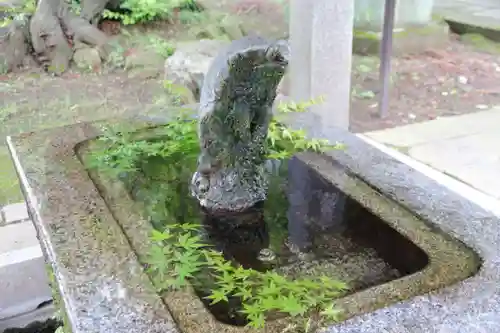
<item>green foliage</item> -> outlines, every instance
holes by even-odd
[[[165,58],[167,58],[171,56],[175,51],[175,46],[170,43],[166,40],[158,36],[152,35],[148,35],[147,40],[150,46],[154,52]]]
[[[5,59],[0,59],[0,75],[7,74],[8,70],[8,66]],[[0,121],[3,117],[0,110]]]
[[[213,282],[207,299],[213,304],[221,302],[229,302],[229,298],[236,297],[241,300],[241,312],[249,321],[249,326],[256,328],[262,328],[267,318],[273,314],[285,314],[293,318],[307,321],[315,310],[325,320],[335,320],[339,313],[334,307],[332,301],[348,289],[344,283],[325,276],[309,278],[288,279],[273,271],[261,272],[234,264],[224,258],[223,254],[210,248],[207,244],[203,243],[198,231],[200,224],[170,224],[164,232],[154,231],[151,237],[154,243],[148,259],[149,270],[156,285],[162,290],[176,289],[184,287],[190,283],[196,285],[202,285],[207,282],[199,281],[200,277],[207,279],[205,272],[210,272],[210,278]]]
[[[109,42],[109,44],[111,46],[111,50],[108,55],[107,59],[107,63],[109,67],[113,69],[124,68],[125,66],[125,49],[120,43],[115,40],[113,40]]]
[[[123,132],[118,133],[109,128],[103,128],[103,135],[98,139],[106,143],[106,147],[105,151],[94,154],[93,159],[89,162],[91,167],[97,167],[115,177],[121,174],[137,171],[139,162],[147,157],[153,157],[170,158],[174,160],[182,160],[190,155],[192,157],[197,155],[198,151],[197,122],[189,117],[185,114],[181,113],[176,120],[169,123],[161,127],[159,134],[164,140],[153,142],[146,140],[134,140],[131,133]]]
[[[95,155],[91,165],[106,170],[114,176],[124,173],[138,171],[138,163],[145,158],[155,156],[165,158],[174,158],[184,158],[187,154],[196,155],[199,149],[197,133],[197,122],[185,113],[181,113],[178,117],[161,127],[160,135],[164,140],[153,142],[146,140],[134,140],[132,134],[124,132],[119,133],[107,128],[103,128],[104,134],[98,139],[106,143],[106,150]],[[283,160],[299,152],[307,151],[322,152],[333,149],[342,149],[343,145],[339,144],[331,145],[327,140],[319,139],[308,139],[304,130],[294,130],[289,128],[283,123],[274,118],[270,123],[267,141],[267,158],[272,159]],[[278,108],[282,113],[293,112],[304,112],[309,106],[318,102],[313,100],[302,103],[282,103]],[[179,86],[168,84],[166,86],[170,92],[181,93],[175,89]]]
[[[198,11],[199,8],[194,0],[125,0],[121,3],[120,8],[129,11],[129,13],[117,12],[106,10],[102,13],[104,18],[119,20],[125,25],[129,25],[157,20],[171,20],[176,11]]]
[[[56,329],[55,333],[69,333],[71,332],[69,328],[70,327],[68,318],[67,317],[61,297],[59,293],[55,276],[52,268],[50,264],[46,264],[46,270],[48,278],[49,284],[52,290],[52,296],[56,310],[54,314],[53,318],[60,322],[62,325]]]
[[[347,290],[345,284],[325,276],[310,278],[289,279],[273,271],[263,272],[243,267],[225,259],[223,255],[204,243],[200,231],[200,224],[193,223],[196,218],[193,212],[176,212],[189,195],[179,180],[189,179],[197,160],[199,149],[196,120],[187,113],[180,113],[176,118],[156,128],[156,140],[137,138],[135,134],[104,129],[104,135],[99,139],[106,143],[106,149],[94,155],[93,165],[115,177],[125,174],[153,174],[162,179],[153,185],[141,184],[147,187],[143,196],[148,216],[157,230],[153,232],[150,254],[146,261],[155,285],[161,290],[172,290],[192,285],[204,291],[212,304],[238,299],[241,304],[240,312],[248,321],[250,326],[257,328],[263,327],[267,319],[280,314],[285,314],[292,317],[295,325],[301,324],[303,332],[310,332],[311,323],[334,320],[338,314],[331,301]],[[268,159],[285,159],[300,151],[312,151],[321,152],[327,149],[340,148],[340,144],[332,147],[326,140],[308,140],[304,131],[290,129],[275,117],[270,124],[267,143]],[[281,104],[278,109],[281,113],[304,112],[312,105],[322,101],[318,99],[302,103]],[[278,227],[287,221],[286,216],[276,215],[270,225]],[[269,242],[276,247],[281,243],[286,235],[278,233]],[[150,172],[149,168],[154,168],[153,158],[161,158],[160,171]],[[175,95],[179,93],[175,85],[166,84],[167,91]],[[270,191],[279,191],[278,186],[270,186]],[[162,220],[162,226],[155,225],[155,220]]]
[[[158,231],[154,230],[151,238],[154,243],[149,255],[148,262],[149,269],[155,278],[155,285],[162,289],[178,288],[186,286],[187,282],[186,278],[193,278],[195,273],[198,273],[203,263],[201,260],[203,246],[207,246],[201,242],[201,237],[193,232],[198,229],[199,225],[191,224],[172,224],[162,233]]]
[[[284,124],[275,119],[269,124],[268,141],[268,158],[273,159],[283,159],[288,158],[301,151],[306,151],[323,152],[327,150],[344,148],[341,144],[331,145],[328,140],[320,139],[307,139],[305,130],[294,130],[289,128]],[[308,108],[319,103],[323,102],[323,98],[322,97],[298,103],[294,102],[284,103],[283,102],[278,105],[278,111],[282,113],[304,112],[308,110]]]
[[[15,6],[9,5],[12,7],[8,7],[4,4],[0,4],[0,12],[6,13],[6,17],[0,18],[0,27],[5,27],[11,23],[15,20],[24,21],[25,15],[31,15],[35,12],[36,6],[36,0],[26,0],[21,4]]]

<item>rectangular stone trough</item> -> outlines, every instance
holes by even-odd
[[[500,222],[497,217],[382,152],[350,133],[332,128],[326,138],[346,144],[346,149],[321,155],[307,153],[297,156],[297,162],[323,190],[346,195],[344,226],[331,235],[336,244],[330,244],[331,256],[318,262],[323,269],[334,262],[333,274],[349,269],[346,261],[355,260],[362,269],[348,274],[356,287],[335,302],[343,311],[342,321],[327,328],[325,332],[500,332],[499,273]],[[90,123],[85,123],[7,138],[29,209],[47,258],[53,267],[72,332],[128,332],[177,332],[181,333],[216,332],[282,332],[287,319],[270,320],[263,331],[225,324],[217,320],[192,290],[158,293],[142,266],[150,245],[149,236],[154,227],[144,217],[135,199],[118,179],[110,179],[96,172],[89,172],[84,164],[85,156],[94,150],[103,125],[119,126],[142,133],[153,133],[151,123],[129,119]],[[315,117],[304,115],[297,121],[314,136]],[[334,254],[349,245],[350,249],[340,261]]]

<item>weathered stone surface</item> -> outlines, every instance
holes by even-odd
[[[34,325],[35,322],[42,323],[51,323],[49,321],[53,322],[56,311],[55,306],[51,303],[50,303],[34,311],[25,314],[2,320],[0,326],[0,330],[5,333],[10,332],[7,330],[3,331],[5,329],[11,328],[10,333],[19,332],[19,328],[31,329],[33,327],[27,327],[27,325]],[[37,325],[34,327],[38,328],[41,326]],[[52,332],[57,328],[52,328]],[[58,322],[58,326],[60,326]]]
[[[413,147],[409,149],[408,154],[417,160],[429,165],[436,169],[458,178],[483,192],[500,200],[500,179],[498,175],[500,168],[500,152],[498,148],[500,141],[500,132],[496,129],[492,131],[480,133],[438,141]]]
[[[365,133],[365,135],[378,142],[395,146],[408,148],[445,140],[477,134],[497,131],[500,120],[500,107],[496,107],[488,110],[455,116],[444,117],[424,122],[382,130]]]
[[[247,37],[232,42],[224,51],[218,54],[211,65],[203,82],[201,93],[199,111],[199,135],[201,152],[199,157],[198,166],[192,181],[193,194],[206,209],[214,210],[242,211],[266,199],[267,183],[264,163],[265,145],[270,121],[272,117],[272,106],[277,94],[277,88],[283,77],[290,57],[289,44],[285,41],[274,42],[258,37]]]
[[[113,208],[127,217],[121,223],[121,228],[75,153],[75,145],[96,137],[103,123],[93,125],[82,124],[34,134],[30,133],[9,139],[9,145],[19,163],[19,171],[23,178],[22,187],[30,192],[29,209],[37,212],[34,223],[42,236],[42,243],[57,272],[56,277],[61,289],[61,295],[70,313],[69,317],[74,333],[91,332],[141,333],[146,332],[178,332],[166,308],[156,295],[150,281],[143,273],[130,244],[140,253],[147,251],[145,242],[152,227],[146,223],[139,223],[119,205]],[[419,216],[432,226],[442,230],[475,250],[483,260],[480,271],[465,281],[371,312],[327,328],[325,332],[379,333],[384,330],[402,333],[452,332],[493,333],[500,331],[500,293],[498,289],[500,274],[498,267],[500,248],[500,219],[433,180],[389,156],[348,132],[333,127],[325,133],[319,132],[315,115],[302,114],[291,120],[296,126],[306,128],[312,137],[325,137],[334,142],[339,141],[348,146],[346,150],[329,152],[323,163],[331,164],[332,160],[367,182],[379,192],[410,211],[412,216]],[[193,305],[184,297],[186,293],[180,293],[174,306]],[[203,305],[201,306],[186,312],[203,311]],[[139,122],[137,129],[145,125]],[[44,168],[38,166],[43,162]]]
[[[445,117],[421,123],[406,126],[367,133],[365,135],[379,142],[398,148],[403,148],[408,155],[421,162],[454,177],[495,198],[500,199],[500,181],[497,175],[500,168],[500,134],[496,125],[500,122],[500,107],[489,110],[456,116]]]
[[[439,48],[446,44],[449,40],[449,29],[447,24],[431,22],[425,25],[410,26],[396,29],[393,34],[393,46],[392,55],[398,55],[409,54],[422,52],[428,49]],[[355,30],[353,38],[353,52],[360,54],[379,54],[382,36],[382,32],[375,32],[359,30]]]
[[[80,48],[75,51],[73,57],[73,61],[77,67],[87,69],[93,69],[100,68],[101,64],[101,57],[98,50],[94,48],[87,47],[85,48]]]
[[[42,303],[52,300],[52,294],[48,284],[48,279],[43,256],[37,237],[36,231],[31,221],[27,221],[16,223],[12,223],[14,218],[21,221],[26,218],[26,205],[22,203],[25,212],[18,212],[18,217],[12,216],[13,211],[22,207],[16,206],[10,208],[11,223],[0,227],[0,290],[2,290],[2,297],[0,297],[0,331],[3,331],[3,327],[4,320],[33,311]]]
[[[7,224],[17,222],[28,220],[29,218],[26,206],[27,205],[23,202],[20,203],[12,204],[2,207],[1,212],[0,210],[0,215],[2,215],[5,223]]]
[[[30,194],[30,198],[43,204],[43,212],[37,210],[42,207],[32,201],[28,202],[28,208],[34,218],[33,222],[41,239],[42,249],[47,259],[51,261],[62,300],[67,311],[72,333],[83,333],[111,332],[116,333],[178,333],[175,323],[144,271],[122,230],[111,214],[106,214],[107,208],[95,187],[86,174],[75,153],[75,145],[85,137],[90,138],[99,133],[99,129],[82,123],[80,130],[67,128],[68,132],[43,142],[35,139],[40,145],[33,150],[30,160],[39,166],[41,162],[40,157],[46,156],[48,163],[59,161],[72,164],[71,170],[58,169],[57,177],[52,171],[35,181],[35,177],[23,178],[26,182],[21,181]],[[44,186],[43,192],[34,189],[35,182]],[[22,168],[25,172],[32,167],[25,165]],[[44,163],[44,170],[52,168]],[[53,153],[60,157],[48,157]]]
[[[223,49],[228,46],[228,42],[220,40],[201,40],[201,41],[181,43],[177,45],[175,53],[165,61],[164,69],[165,71],[164,79],[173,83],[184,86],[190,89],[198,99],[204,78],[212,62],[218,53]]]

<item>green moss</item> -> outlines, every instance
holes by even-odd
[[[393,34],[393,38],[398,38],[412,36],[416,35],[419,36],[427,36],[443,32],[444,26],[441,22],[432,22],[427,25],[417,25],[405,27],[405,28],[400,30],[396,28]],[[360,29],[354,29],[353,34],[354,38],[358,38],[367,39],[375,41],[378,41],[382,39],[382,32],[369,31]]]
[[[0,206],[18,202],[22,201],[23,197],[21,193],[14,166],[11,159],[10,155],[6,147],[0,146]]]
[[[435,46],[448,38],[448,29],[446,25],[435,22],[431,22],[427,25],[411,25],[407,26],[403,29],[396,29],[393,34],[393,55],[408,53],[418,52],[426,47]],[[355,53],[364,54],[379,54],[380,48],[382,37],[382,33],[373,31],[368,31],[357,29],[354,32],[353,49]]]
[[[445,18],[441,15],[436,14],[432,14],[432,21],[437,23],[440,24],[445,24],[446,22]]]
[[[387,146],[400,152],[406,155],[410,155],[409,154],[410,147],[406,146],[400,146],[396,145],[386,144]]]
[[[469,45],[478,50],[490,53],[500,53],[500,43],[491,40],[480,34],[476,33],[469,33],[461,36],[460,40],[466,44]]]
[[[359,38],[368,39],[376,41],[380,40],[382,36],[382,34],[378,32],[368,31],[356,29],[353,32],[354,39],[355,38]]]
[[[54,304],[57,310],[55,316],[55,318],[62,322],[63,326],[59,327],[56,333],[71,333],[71,326],[65,310],[64,304],[61,298],[58,288],[57,282],[52,268],[50,264],[45,265],[49,281],[50,286],[52,291],[52,295]]]
[[[460,35],[472,34],[481,35],[485,37],[490,40],[500,42],[500,26],[494,25],[490,21],[482,25],[475,22],[473,24],[454,21],[449,19],[447,22],[451,30],[456,33]]]

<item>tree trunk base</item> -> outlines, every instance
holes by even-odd
[[[82,3],[82,11],[82,15],[78,16],[72,12],[65,0],[39,0],[33,16],[23,15],[16,18],[10,25],[4,42],[6,46],[6,62],[8,71],[14,71],[22,65],[25,56],[31,56],[50,73],[60,75],[69,68],[75,49],[75,45],[85,45],[97,50],[102,60],[106,60],[109,52],[108,39],[107,35],[96,27],[96,21],[109,0],[93,0]]]

